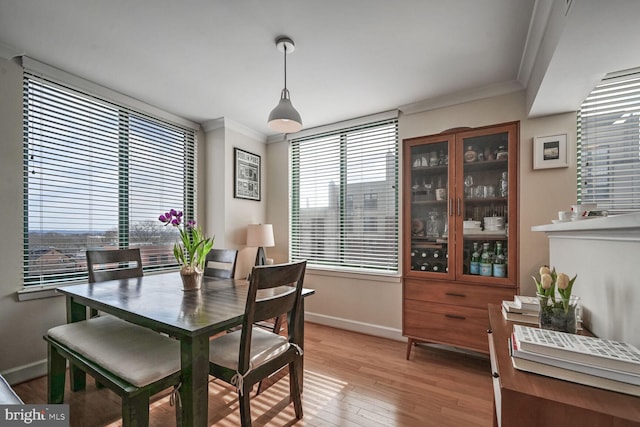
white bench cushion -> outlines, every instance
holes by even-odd
[[[270,332],[258,327],[253,327],[252,333],[251,352],[249,371],[282,353],[289,348],[289,341],[283,336]],[[237,371],[239,356],[240,339],[242,330],[241,329],[221,336],[210,341],[210,361],[218,365]]]
[[[55,327],[48,331],[48,336],[88,359],[124,380],[138,387],[143,387],[180,370],[180,345],[179,341],[169,338],[151,330],[122,320],[113,316],[100,316],[83,321],[66,324]]]
[[[24,403],[21,400],[11,387],[6,381],[5,378],[0,375],[0,404],[5,405],[19,405]]]

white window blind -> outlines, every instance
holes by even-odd
[[[146,115],[126,107],[70,88],[25,70],[23,91],[24,155],[24,285],[42,285],[68,283],[87,279],[85,253],[86,249],[113,249],[140,246],[144,270],[172,268],[177,265],[172,253],[172,247],[177,237],[175,228],[166,228],[157,220],[160,214],[171,209],[184,210],[186,218],[194,218],[196,140],[194,130]]]
[[[640,72],[623,72],[603,80],[584,101],[578,114],[578,150],[577,155],[578,203],[597,203],[598,208],[616,214],[640,211]]]
[[[292,140],[291,154],[292,182],[291,238],[290,247],[292,261],[306,259],[309,265],[361,270],[395,272],[398,268],[398,139],[397,118],[394,118]]]

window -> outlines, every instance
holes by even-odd
[[[87,279],[85,253],[87,249],[111,249],[140,246],[145,270],[170,268],[177,265],[172,254],[172,246],[176,238],[176,229],[164,227],[158,220],[159,214],[173,208],[183,210],[187,218],[194,218],[196,145],[194,130],[152,117],[106,100],[70,88],[25,70],[23,91],[24,127],[24,285],[62,284]]]
[[[377,209],[377,194],[375,193],[368,193],[364,194],[364,209],[370,210],[374,210]]]
[[[309,265],[354,269],[362,271],[381,271],[394,272],[398,270],[398,204],[397,200],[398,162],[398,140],[397,119],[393,118],[294,139],[291,147],[292,183],[291,237],[290,248],[292,261],[306,259]]]
[[[616,214],[640,211],[640,71],[634,70],[608,75],[587,97],[578,113],[577,145],[578,149],[578,195],[577,199],[579,203],[597,203],[598,208]]]

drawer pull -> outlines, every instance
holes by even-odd
[[[499,378],[499,374],[497,372],[493,372],[492,375],[493,378]]]
[[[492,330],[491,329],[487,329],[487,333],[490,334],[492,334]]]
[[[461,297],[466,297],[466,295],[464,294],[452,292],[447,292],[444,294],[448,296]]]
[[[465,320],[466,318],[464,316],[451,314],[445,314],[445,317],[454,319]]]

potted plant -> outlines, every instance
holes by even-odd
[[[180,242],[175,243],[173,249],[174,255],[180,266],[180,272],[183,283],[183,290],[195,290],[200,289],[202,282],[207,253],[212,249],[214,240],[213,238],[207,238],[194,220],[188,220],[185,224],[183,221],[183,212],[173,209],[160,215],[159,220],[166,226],[172,226],[178,229],[180,236]]]

